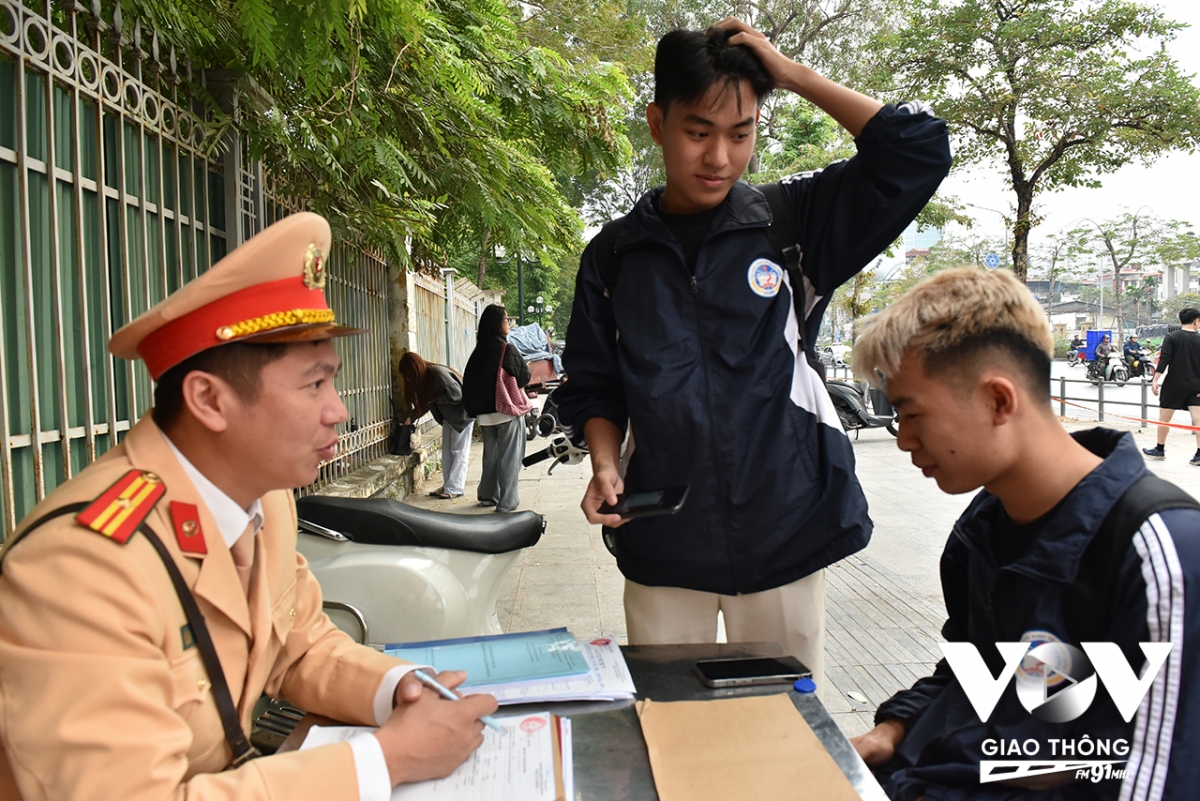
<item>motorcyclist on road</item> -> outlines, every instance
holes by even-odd
[[[1127,340],[1123,347],[1123,356],[1127,358],[1136,358],[1141,349],[1140,343],[1136,335],[1131,335]]]
[[[1095,361],[1102,362],[1113,350],[1109,335],[1104,334],[1101,341],[1095,348]]]

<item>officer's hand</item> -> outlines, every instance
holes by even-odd
[[[850,739],[851,743],[865,763],[871,767],[876,767],[884,764],[892,758],[896,749],[905,736],[905,730],[903,725],[899,720],[891,719],[882,722],[867,733]]]
[[[625,524],[627,520],[616,514],[602,515],[598,510],[601,504],[606,503],[614,505],[618,502],[616,496],[624,491],[623,481],[615,467],[601,467],[596,470],[588,486],[581,504],[581,508],[589,522],[615,528]]]
[[[1160,388],[1157,383],[1153,383],[1151,389],[1152,393],[1157,397],[1160,393]]]
[[[410,673],[402,679],[397,691],[398,704],[385,724],[374,733],[381,745],[393,785],[446,777],[466,760],[483,742],[481,717],[495,712],[498,707],[495,698],[489,695],[473,695],[458,701],[448,701],[422,685]],[[449,688],[457,687],[467,677],[463,671],[451,671],[438,674],[437,680]]]

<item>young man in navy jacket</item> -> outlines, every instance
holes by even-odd
[[[732,18],[705,32],[673,31],[658,43],[655,100],[646,111],[651,134],[662,149],[667,179],[588,245],[580,267],[563,364],[570,379],[554,395],[562,421],[589,446],[594,474],[581,505],[589,521],[606,525],[625,583],[625,608],[630,643],[715,642],[718,610],[723,612],[729,641],[776,641],[809,665],[821,685],[825,610],[823,567],[866,546],[872,529],[850,446],[820,377],[797,342],[813,343],[831,293],[888,247],[925,205],[951,165],[946,125],[918,104],[885,106],[782,56],[761,33]],[[855,137],[858,154],[818,172],[790,177],[781,184],[802,257],[805,311],[798,321],[787,272],[771,236],[772,214],[762,192],[740,180],[755,150],[759,107],[773,88],[791,90],[828,113]],[[684,509],[673,515],[625,521],[597,510],[618,495],[682,485],[691,487]],[[624,476],[617,465],[628,424],[635,444]]]
[[[1049,395],[1052,336],[1038,302],[1008,271],[946,271],[928,279],[869,322],[854,349],[857,373],[882,386],[900,415],[898,445],[946,493],[964,493],[983,487],[953,528],[940,563],[947,614],[942,659],[933,674],[879,706],[874,729],[852,741],[868,765],[876,768],[892,800],[1026,799],[1030,801],[1194,799],[1200,786],[1200,654],[1193,631],[1200,633],[1200,505],[1180,490],[1149,475],[1130,434],[1101,428],[1068,434],[1053,414]]]

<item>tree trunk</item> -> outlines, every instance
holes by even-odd
[[[481,251],[477,274],[476,287],[482,289],[487,265],[488,251],[487,247],[491,232],[490,229],[485,229],[483,239],[481,245]]]
[[[1023,283],[1027,280],[1029,264],[1028,251],[1028,241],[1029,233],[1032,227],[1031,212],[1033,191],[1018,192],[1017,214],[1014,223],[1012,256],[1013,262],[1012,268],[1017,279]]]

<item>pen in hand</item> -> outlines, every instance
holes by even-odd
[[[424,671],[418,669],[411,671],[421,683],[438,693],[442,697],[448,700],[455,701],[461,700],[461,696],[446,687]],[[483,724],[499,732],[501,728],[497,721],[490,715],[485,715],[479,719]]]

